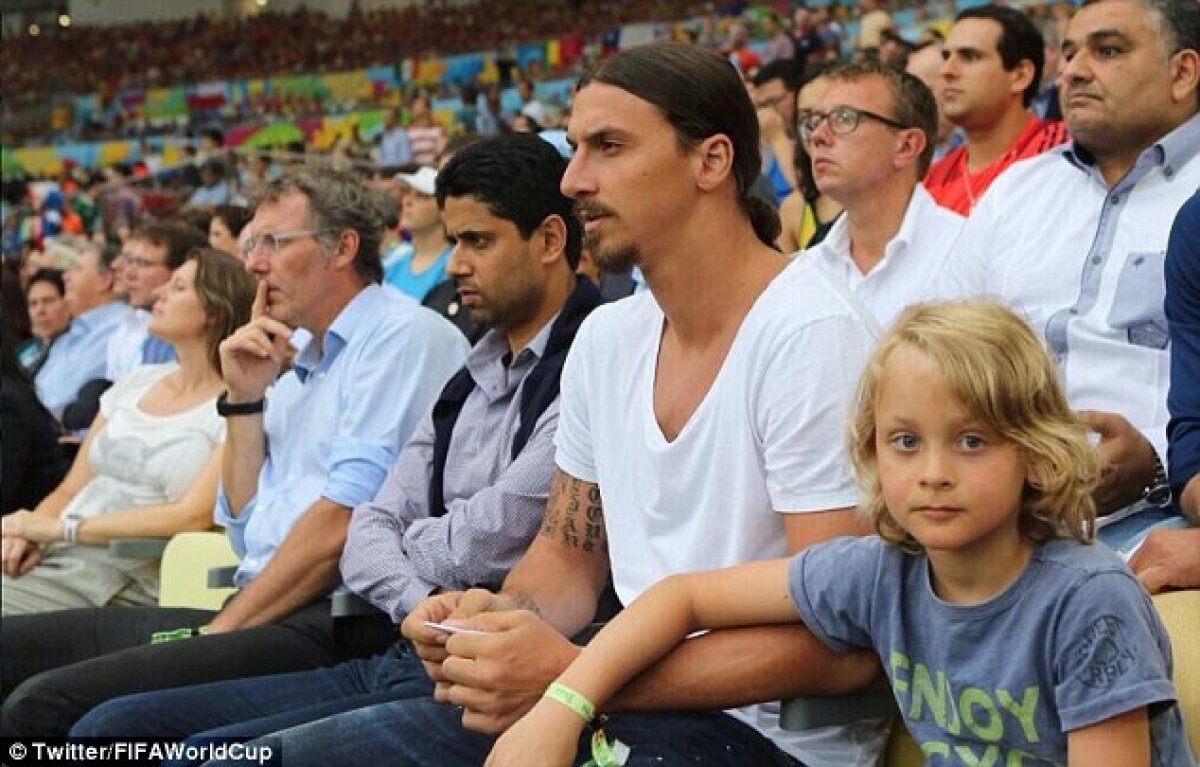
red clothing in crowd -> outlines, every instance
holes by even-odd
[[[967,148],[965,144],[952,150],[931,166],[923,181],[927,190],[939,205],[964,215],[969,215],[971,209],[999,174],[1016,161],[1035,156],[1066,141],[1068,136],[1065,124],[1060,121],[1046,121],[1030,115],[1021,131],[1007,151],[986,167],[974,173],[967,171]]]

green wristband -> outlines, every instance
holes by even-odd
[[[556,701],[581,717],[585,723],[590,722],[595,717],[595,706],[587,697],[558,682],[553,682],[547,687],[543,697]]]

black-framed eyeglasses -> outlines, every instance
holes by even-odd
[[[283,245],[293,240],[311,236],[315,236],[337,230],[329,228],[319,229],[290,230],[273,232],[265,232],[253,235],[247,238],[242,242],[241,249],[243,255],[247,256],[262,246],[268,255],[275,255]]]
[[[866,110],[840,104],[825,113],[813,110],[802,111],[797,116],[797,132],[804,143],[810,143],[813,134],[823,122],[828,122],[830,130],[834,135],[846,135],[855,131],[864,117],[874,120],[895,129],[901,130],[913,127],[888,117]]]

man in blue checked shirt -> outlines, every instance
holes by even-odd
[[[382,226],[368,189],[357,180],[336,173],[306,171],[268,183],[259,200],[245,257],[260,282],[251,321],[222,344],[221,358],[227,392],[218,399],[218,411],[229,420],[221,487],[214,515],[243,559],[234,579],[240,591],[218,612],[163,608],[115,608],[63,611],[2,624],[4,710],[0,727],[7,736],[61,736],[92,706],[119,695],[223,679],[325,666],[382,651],[395,639],[394,625],[383,615],[333,619],[326,596],[338,582],[338,565],[352,508],[373,498],[411,431],[466,355],[467,343],[451,324],[379,283],[382,271],[378,256]],[[150,644],[152,633],[185,626],[188,641]],[[295,353],[291,369],[281,375],[295,329],[308,339]]]

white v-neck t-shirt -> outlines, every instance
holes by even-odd
[[[580,329],[563,370],[556,462],[565,473],[600,486],[614,587],[626,606],[648,587],[670,574],[710,569],[788,555],[782,514],[812,512],[855,506],[857,495],[845,443],[847,418],[856,383],[874,341],[870,326],[846,291],[813,265],[794,260],[763,292],[744,319],[720,370],[703,400],[673,442],[665,440],[653,411],[653,388],[664,317],[651,293],[638,294],[595,310]],[[758,707],[737,712],[786,749],[812,764],[864,763],[860,758],[883,742],[876,732],[822,740],[817,753],[801,744],[808,733],[781,733],[773,715]]]

